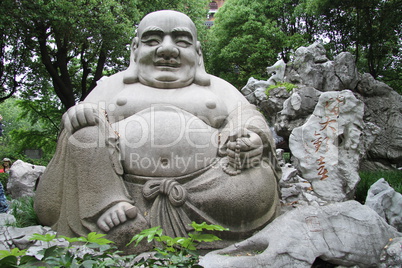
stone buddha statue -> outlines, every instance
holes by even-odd
[[[263,116],[229,83],[205,72],[202,53],[195,26],[189,17],[179,12],[165,10],[147,14],[140,23],[131,47],[130,65],[128,69],[102,80],[84,101],[69,109],[64,115],[56,153],[39,182],[35,199],[35,209],[41,223],[51,227],[59,233],[68,236],[84,236],[90,232],[106,233],[108,237],[122,247],[137,233],[146,228],[160,226],[167,236],[185,236],[190,230],[191,221],[223,225],[231,230],[219,235],[224,239],[216,248],[246,238],[275,218],[279,203],[277,182],[280,175],[274,152],[274,145],[270,131]]]

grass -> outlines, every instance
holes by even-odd
[[[364,205],[365,200],[367,196],[367,192],[371,185],[373,184],[381,178],[384,178],[396,192],[402,193],[402,171],[398,170],[393,171],[387,170],[381,170],[377,171],[363,171],[359,173],[361,180],[358,185],[356,191],[355,195],[355,199]]]
[[[13,226],[15,227],[22,228],[31,226],[38,225],[38,219],[33,207],[34,201],[33,197],[25,196],[27,197],[22,197],[18,199],[14,199],[12,202],[10,210],[11,210],[11,214],[15,217],[16,221],[15,223],[9,224],[9,226]]]

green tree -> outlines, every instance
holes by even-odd
[[[0,100],[9,96],[17,90],[27,90],[27,83],[35,83],[40,84],[41,79],[51,80],[54,91],[66,110],[80,100],[83,100],[96,85],[96,81],[106,74],[112,74],[127,67],[129,56],[129,45],[134,36],[135,26],[144,14],[152,11],[169,8],[185,12],[200,25],[201,17],[205,17],[206,11],[206,0],[145,1],[127,0],[24,0],[18,1],[10,0],[3,0],[1,4],[0,13],[2,20],[0,24],[0,32],[2,36],[0,60],[0,74],[2,89]]]
[[[41,164],[45,164],[52,156],[56,147],[57,137],[59,130],[59,123],[63,112],[59,100],[53,95],[44,94],[39,98],[28,100],[24,100],[13,98],[9,98],[0,104],[0,109],[3,119],[2,121],[4,130],[3,135],[0,139],[1,146],[0,149],[0,158],[8,157],[13,160],[20,159],[35,163],[24,156],[24,149],[39,149],[43,151],[43,156]]]
[[[306,6],[306,12],[317,17],[317,29],[316,34],[330,40],[326,47],[333,53],[338,53],[344,51],[351,51],[356,57],[359,71],[370,73],[374,78],[382,80],[390,85],[401,93],[402,63],[400,57],[402,50],[401,34],[402,34],[402,0],[357,0],[353,1],[345,0],[309,0]]]
[[[301,1],[293,0],[254,1],[249,0],[227,0],[217,13],[215,22],[209,33],[207,47],[207,68],[212,73],[227,80],[239,88],[244,85],[249,77],[262,78],[266,76],[265,71],[266,67],[273,64],[281,57],[286,63],[290,57],[291,52],[300,46],[308,44],[312,39],[311,19],[299,7]]]

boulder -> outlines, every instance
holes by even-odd
[[[402,232],[402,194],[397,192],[382,178],[381,178],[369,188],[367,197],[365,203],[369,207],[375,211],[382,217],[391,225],[395,227],[398,231]]]
[[[369,90],[373,94],[363,96],[362,99],[365,104],[364,121],[370,122],[378,127],[377,135],[371,146],[368,148],[366,160],[362,164],[362,169],[369,170],[374,170],[379,168],[384,169],[393,169],[401,166],[402,162],[402,96],[396,92],[391,90],[388,86],[378,81],[375,83],[374,89]]]
[[[15,223],[16,221],[15,217],[11,214],[5,213],[1,213],[0,216],[0,226],[4,226],[6,225]]]
[[[35,194],[34,192],[37,181],[43,173],[47,167],[42,166],[34,165],[24,162],[21,160],[17,160],[12,166],[10,170],[10,176],[7,185],[7,190],[10,194],[13,199],[17,199],[24,196],[34,196]]]
[[[300,172],[302,177],[311,183],[315,193],[325,200],[332,201],[342,201],[354,198],[355,189],[360,179],[358,173],[361,156],[362,145],[361,131],[364,126],[363,117],[364,107],[363,103],[354,96],[352,92],[348,90],[338,92],[326,92],[321,95],[317,105],[313,113],[304,125],[293,130],[289,139],[289,145],[295,160],[295,166]]]
[[[379,268],[398,268],[402,267],[402,237],[396,237],[398,238],[390,239],[390,241],[384,248],[380,258],[381,262],[379,266]]]
[[[200,264],[206,268],[235,268],[302,267],[310,268],[318,257],[333,264],[348,266],[358,265],[360,267],[378,267],[381,263],[380,256],[383,249],[390,239],[401,235],[395,228],[387,224],[385,220],[370,208],[355,201],[349,201],[325,206],[301,206],[282,215],[258,233],[246,240],[221,250],[210,252],[201,259]]]
[[[344,52],[335,57],[334,61],[329,61],[326,55],[326,51],[322,44],[318,43],[315,43],[307,47],[301,47],[296,50],[294,60],[290,63],[288,63],[285,76],[286,76],[285,81],[306,86],[313,87],[320,91],[337,91],[347,89],[353,89],[356,87],[358,80],[358,73],[355,64],[354,56],[347,52]]]

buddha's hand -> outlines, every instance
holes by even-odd
[[[100,229],[105,232],[109,232],[112,228],[117,226],[127,221],[127,220],[136,218],[138,213],[138,209],[134,206],[131,204],[127,202],[120,202],[110,208],[103,213],[99,219],[98,218],[97,224]]]
[[[246,129],[241,129],[234,132],[229,136],[229,140],[227,144],[227,153],[229,161],[229,165],[236,169],[242,169],[251,168],[257,166],[260,162],[262,158],[263,148],[263,143],[261,137],[256,133]]]
[[[64,112],[62,119],[62,123],[65,129],[71,134],[80,129],[89,126],[94,126],[98,124],[99,120],[98,109],[93,104],[87,103],[80,103],[70,108],[65,114]]]

